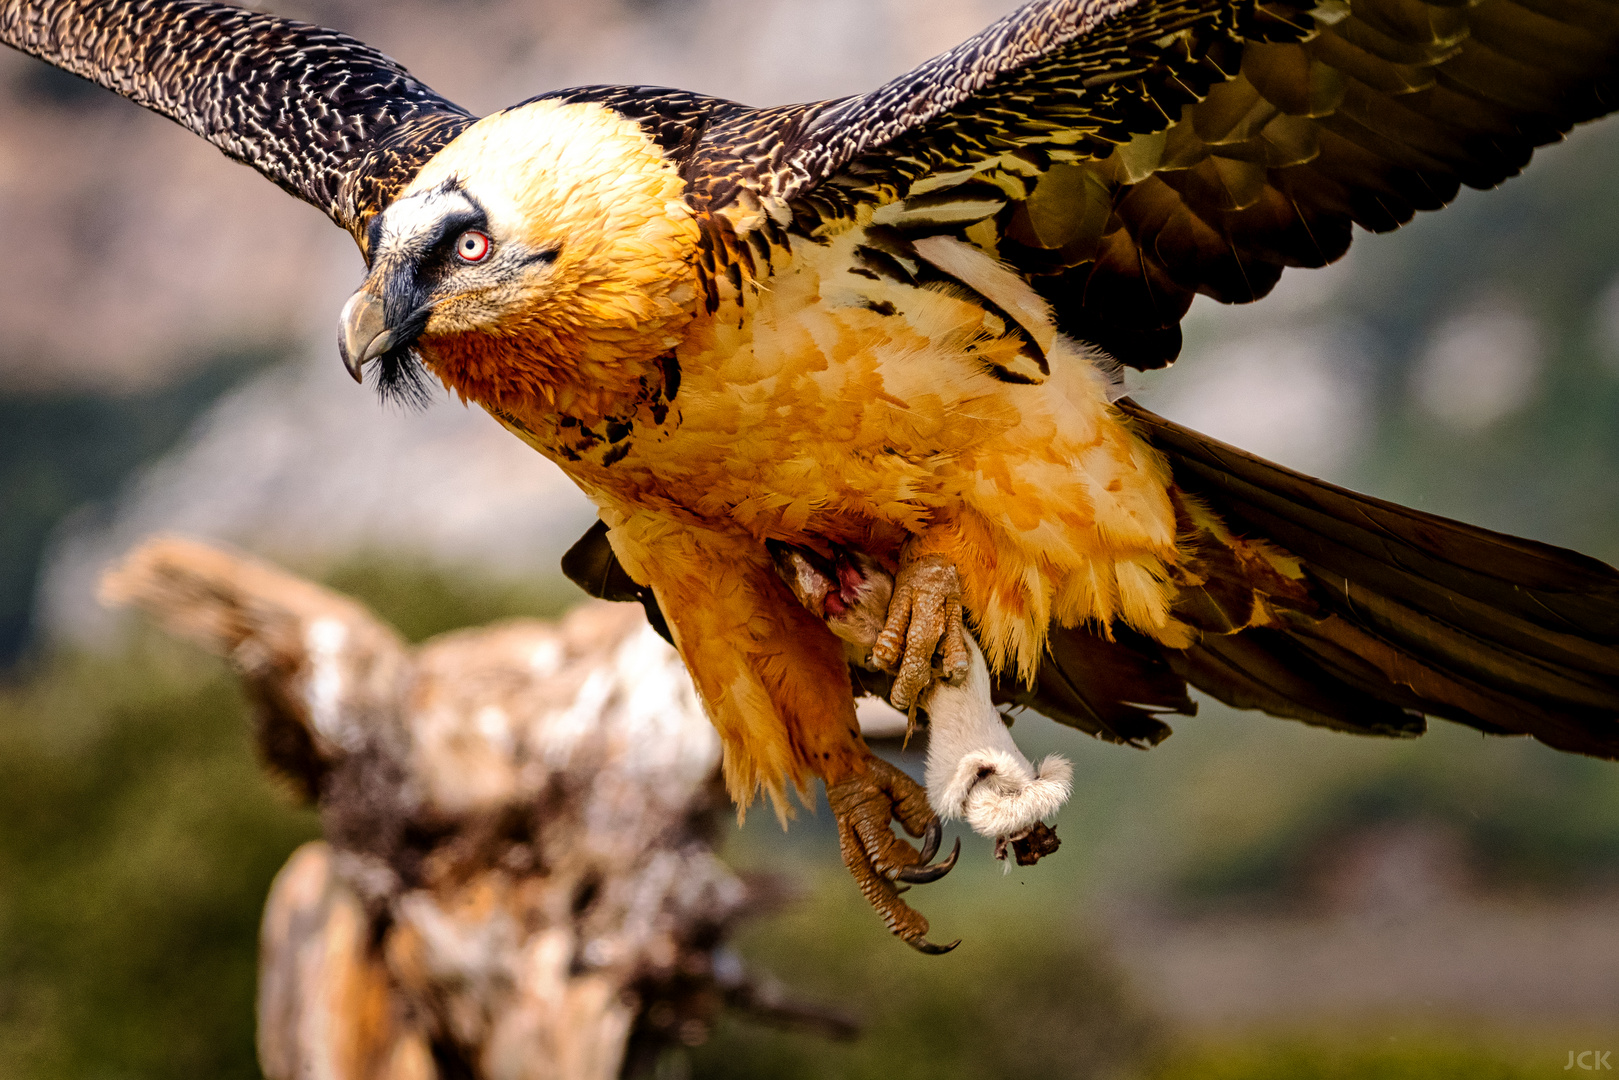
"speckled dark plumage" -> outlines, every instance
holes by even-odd
[[[254,167],[290,193],[320,208],[363,243],[364,223],[416,174],[422,164],[472,122],[470,115],[411,77],[402,66],[374,49],[334,31],[228,5],[187,0],[0,0],[0,40],[110,89],[185,126],[236,159]]]
[[[1523,169],[1534,149],[1619,105],[1619,6],[1608,0],[1487,0],[1472,6],[1401,0],[1254,3],[1249,0],[1050,0],[1026,5],[958,47],[863,96],[763,109],[657,88],[596,87],[550,95],[600,101],[638,117],[681,164],[700,212],[785,199],[797,232],[811,233],[868,202],[939,206],[955,220],[913,220],[908,232],[967,235],[1025,273],[1053,305],[1064,329],[1139,368],[1162,366],[1180,351],[1179,319],[1199,291],[1226,302],[1248,302],[1269,293],[1285,267],[1321,267],[1347,251],[1353,224],[1383,232],[1451,201],[1461,184],[1487,189]],[[751,277],[768,257],[721,221],[708,220],[705,278]]]
[[[903,200],[917,209],[908,232],[967,234],[1025,273],[1056,310],[1063,329],[1140,368],[1164,365],[1180,351],[1179,321],[1196,292],[1234,303],[1265,296],[1287,266],[1323,266],[1347,250],[1353,224],[1383,232],[1450,201],[1461,184],[1488,188],[1522,169],[1534,148],[1619,105],[1619,6],[1609,0],[1485,0],[1473,6],[1408,0],[1046,0],[1029,4],[948,52],[862,96],[761,109],[678,90],[628,86],[578,87],[544,96],[605,104],[639,121],[681,168],[705,227],[704,279],[712,284],[768,276],[786,236],[774,218],[740,237],[718,210],[786,201],[793,230],[809,234],[865,204]],[[381,54],[336,32],[225,5],[183,0],[0,0],[0,40],[103,84],[182,123],[326,212],[363,242],[363,224],[472,119]]]
[[[966,233],[1021,270],[1054,305],[1063,328],[1138,367],[1161,366],[1179,353],[1179,320],[1198,291],[1230,303],[1258,299],[1271,289],[1285,266],[1323,266],[1347,250],[1353,224],[1383,232],[1452,200],[1461,184],[1487,188],[1519,172],[1536,148],[1619,105],[1619,6],[1607,0],[1487,0],[1472,6],[1393,0],[1232,2],[1051,0],[1027,5],[953,50],[863,96],[723,117],[707,128],[691,172],[701,200],[717,206],[744,196],[789,198],[800,229],[849,213],[852,204],[906,198],[919,180],[929,189],[918,203],[981,203],[976,219],[918,223],[917,231]]]

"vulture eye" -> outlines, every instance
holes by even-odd
[[[477,263],[483,261],[488,255],[491,248],[491,240],[485,233],[475,230],[468,230],[461,235],[457,242],[457,255],[465,263]]]

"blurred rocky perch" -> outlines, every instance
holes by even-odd
[[[444,635],[415,649],[358,603],[261,563],[194,542],[159,538],[136,551],[103,581],[106,601],[139,606],[170,631],[225,656],[236,667],[256,705],[258,740],[267,763],[319,804],[325,837],[296,851],[273,884],[262,924],[258,1009],[258,1054],[267,1079],[426,1080],[433,1078],[603,1078],[650,1073],[666,1047],[701,1042],[724,1007],[843,1038],[854,1034],[852,1022],[832,1012],[789,1003],[774,986],[750,979],[721,943],[740,919],[767,906],[780,890],[736,878],[715,856],[718,816],[729,808],[717,778],[719,746],[677,658],[631,605],[588,604],[556,624],[522,620]]]

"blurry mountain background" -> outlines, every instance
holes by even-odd
[[[169,122],[9,51],[0,55],[0,243],[11,252],[0,301],[0,1072],[15,1078],[254,1077],[251,1013],[256,922],[270,876],[316,824],[255,767],[244,706],[221,666],[105,615],[92,596],[99,569],[151,531],[173,530],[235,543],[359,595],[415,638],[509,614],[555,615],[576,598],[555,563],[593,514],[559,473],[480,414],[445,397],[420,414],[386,409],[342,373],[332,341],[338,307],[363,273],[352,243],[320,216]],[[1359,740],[1207,704],[1150,754],[1102,745],[1030,715],[1014,729],[1031,752],[1058,749],[1075,759],[1078,793],[1059,821],[1060,855],[1006,876],[974,842],[952,876],[916,895],[941,936],[967,939],[949,958],[919,958],[886,936],[841,872],[826,815],[801,817],[787,836],[757,813],[731,846],[738,864],[797,878],[804,900],[745,939],[743,951],[795,985],[863,1010],[872,1034],[851,1047],[728,1024],[713,1042],[667,1062],[668,1076],[1519,1077],[1563,1068],[1569,1050],[1619,1048],[1619,770],[1443,724],[1418,742]],[[1619,560],[1619,123],[1609,121],[1540,153],[1524,176],[1385,237],[1360,237],[1346,260],[1324,271],[1289,272],[1271,298],[1248,308],[1195,305],[1181,363],[1135,382],[1139,398],[1177,420],[1374,495]],[[449,97],[483,113],[549,88],[597,82],[663,83],[765,104],[859,92],[950,46],[1013,6],[1006,0],[316,0],[253,5],[340,28],[379,46]]]

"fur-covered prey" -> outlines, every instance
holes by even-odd
[[[370,49],[329,32],[203,0],[0,0],[0,38],[171,115],[331,214],[359,239],[373,271],[344,325],[348,358],[408,362],[413,349],[432,372],[566,468],[601,506],[618,559],[661,605],[728,744],[732,792],[783,791],[814,773],[836,784],[863,767],[838,644],[777,579],[765,543],[778,539],[830,555],[853,548],[886,564],[938,556],[958,570],[965,602],[992,663],[1006,672],[997,692],[1108,738],[1150,744],[1168,732],[1156,713],[1189,711],[1188,682],[1231,702],[1350,730],[1413,734],[1428,713],[1608,757],[1619,754],[1619,574],[1587,559],[1368,500],[1245,456],[1120,401],[1107,356],[1138,368],[1165,364],[1179,351],[1179,320],[1195,292],[1236,303],[1263,297],[1286,267],[1322,266],[1345,252],[1353,224],[1380,231],[1518,172],[1534,149],[1619,102],[1619,4],[1612,0],[1275,0],[1036,0],[948,53],[864,96],[766,110],[655,87],[593,87],[555,92],[476,123]],[[490,239],[488,259],[457,263],[457,236]]]

